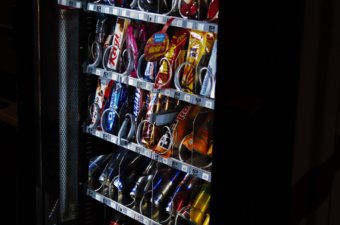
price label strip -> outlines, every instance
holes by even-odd
[[[103,139],[107,141],[112,142],[111,134],[105,133],[103,133]]]
[[[104,9],[104,13],[109,14],[110,12],[110,7],[105,7]]]
[[[127,212],[127,216],[131,218],[135,219],[135,213],[133,211],[128,209]]]
[[[94,4],[90,3],[88,5],[88,10],[90,11],[94,11]]]
[[[192,167],[190,171],[188,172],[193,175],[209,182],[211,181],[211,173],[207,171],[205,171],[199,168],[193,167]]]
[[[111,207],[111,200],[106,197],[103,197],[103,203],[108,206]]]
[[[181,170],[184,172],[188,172],[188,166],[183,164],[181,167]]]
[[[198,23],[197,26],[197,30],[204,31],[205,31],[205,27],[204,23]]]
[[[101,195],[96,193],[95,195],[95,199],[101,202],[102,202],[102,196]]]
[[[119,12],[118,8],[113,8],[112,13],[114,15],[118,15],[119,13]]]

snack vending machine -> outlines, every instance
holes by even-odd
[[[339,167],[338,147],[334,147],[339,135],[339,82],[338,45],[338,1],[297,1],[294,7],[289,3],[259,3],[252,1],[186,0],[32,0],[17,4],[15,43],[18,49],[19,81],[18,92],[18,141],[20,157],[26,159],[16,164],[17,224],[30,223],[40,225],[131,225],[136,224],[187,225],[230,224],[239,225],[272,224],[287,225],[310,224],[326,224],[336,217],[336,202],[330,196],[339,196],[333,176]],[[28,207],[30,201],[34,207]]]
[[[41,177],[41,195],[38,203],[43,212],[42,224],[101,224],[105,225],[162,224],[187,224],[206,225],[210,223],[211,182],[213,178],[214,127],[215,90],[217,78],[218,25],[219,1],[156,0],[148,1],[141,0],[125,1],[98,0],[94,1],[57,0],[40,2],[41,13],[39,26],[41,42],[41,61],[42,109],[46,123],[42,126]]]

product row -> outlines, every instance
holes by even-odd
[[[115,135],[127,141],[136,143],[155,152],[165,158],[171,157],[198,167],[209,170],[212,164],[213,146],[213,126],[214,114],[212,110],[180,101],[158,93],[151,92],[106,79],[98,79],[98,85],[94,96],[89,107],[89,118],[87,123],[89,128],[98,130]]]
[[[165,89],[172,88],[176,90],[215,99],[216,73],[217,35],[213,33],[209,32],[190,30],[174,27],[169,27],[173,19],[169,19],[163,27],[157,24],[123,18],[112,16],[109,17],[104,14],[97,13],[95,32],[89,35],[88,45],[89,53],[88,66],[94,68],[102,68],[106,71],[113,71],[125,76],[133,77],[153,83],[155,89]]]
[[[143,11],[157,13],[165,15],[178,16],[183,18],[200,20],[213,21],[217,21],[219,12],[219,0],[93,0],[89,2],[119,7],[135,9]]]
[[[89,165],[88,187],[93,190],[159,223],[164,224],[178,224],[182,225],[186,224],[205,225],[209,223],[210,187],[209,183],[177,170],[160,164],[145,157],[123,149],[120,149],[111,154],[98,156],[90,160]]]

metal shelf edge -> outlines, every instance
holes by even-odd
[[[74,8],[81,9],[82,7],[82,3],[81,1],[71,0],[58,0],[58,4],[64,6],[72,7]]]

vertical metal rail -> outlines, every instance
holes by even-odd
[[[79,54],[79,16],[77,10],[65,10],[61,9],[58,13],[59,18],[58,25],[58,61],[59,91],[58,95],[59,137],[59,199],[60,221],[64,222],[76,219],[78,212],[78,173],[79,127],[78,102]]]

